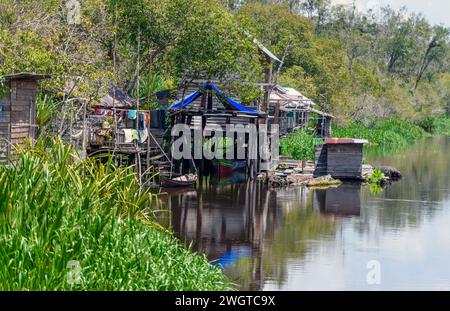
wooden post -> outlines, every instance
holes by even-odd
[[[277,101],[275,106],[274,123],[274,124],[279,125],[280,119],[280,103],[281,102]]]
[[[87,154],[87,134],[86,136],[87,126],[86,120],[87,114],[87,101],[84,101],[83,114],[83,127],[82,144],[82,148],[83,158],[85,158]]]

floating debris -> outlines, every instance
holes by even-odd
[[[311,179],[306,182],[306,186],[311,187],[320,187],[335,186],[339,186],[343,183],[340,180],[336,179],[335,179],[330,175],[320,177]]]

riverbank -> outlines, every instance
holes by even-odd
[[[334,126],[332,136],[338,138],[354,138],[367,139],[369,143],[368,147],[373,150],[382,150],[387,153],[390,150],[401,150],[421,139],[427,136],[450,135],[450,118],[446,117],[440,117],[438,118],[427,118],[419,122],[415,122],[407,120],[393,119],[379,119],[373,120],[367,124],[359,123],[354,122],[346,126]],[[310,133],[306,131],[293,133],[282,139],[280,143],[282,155],[298,160],[314,160],[314,146],[323,142],[316,138],[314,133]]]
[[[0,286],[0,290],[197,290],[228,290],[233,288],[218,267],[213,267],[204,255],[194,253],[176,240],[174,236],[157,225],[150,216],[151,212],[148,208],[157,199],[154,195],[140,191],[133,170],[125,168],[114,168],[112,163],[101,164],[94,159],[80,160],[73,148],[55,140],[44,142],[40,140],[34,149],[23,150],[16,163],[0,167]]]

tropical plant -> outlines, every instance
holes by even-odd
[[[36,98],[36,109],[37,111],[36,122],[39,128],[44,127],[55,115],[61,106],[60,101],[53,98],[46,94],[39,93]]]
[[[35,148],[28,147],[17,154],[17,159],[6,166],[0,166],[0,290],[220,290],[232,288],[219,269],[212,267],[204,255],[193,254],[154,221],[152,204],[158,198],[139,187],[133,168],[116,168],[111,158],[102,161],[93,158],[81,160],[73,148],[56,139],[40,139]]]

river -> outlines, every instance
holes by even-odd
[[[225,274],[243,290],[450,290],[450,138],[440,137],[423,140],[398,154],[381,156],[368,155],[366,161],[372,164],[392,166],[402,171],[404,179],[389,186],[380,193],[358,183],[346,183],[337,189],[315,190],[296,188],[269,190],[257,183],[205,185],[202,190],[187,190],[174,192],[162,197],[172,212],[167,222],[181,240],[191,243],[194,250],[205,253],[212,263],[222,265]]]

